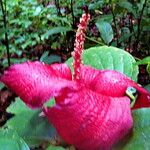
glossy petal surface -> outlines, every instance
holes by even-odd
[[[133,87],[136,89],[137,89],[139,96],[138,96],[136,104],[134,108],[149,107],[150,107],[150,93],[136,83],[132,80],[123,74],[119,72],[112,70],[97,70],[88,66],[82,66],[82,71],[80,75],[80,82],[84,83],[89,88],[92,90],[107,96],[117,97],[121,97],[125,95],[126,89],[129,87]]]
[[[44,111],[49,120],[56,128],[58,132],[65,141],[76,146],[80,150],[107,150],[115,143],[126,134],[132,126],[132,119],[130,107],[130,101],[127,97],[117,98],[106,96],[101,95],[83,87],[81,87],[76,91],[69,90],[64,99],[64,103],[59,103],[59,99],[54,107],[50,108],[45,108]],[[57,102],[57,97],[56,100]]]
[[[26,62],[28,63],[17,64],[10,67],[4,74],[1,78],[0,80],[4,83],[10,88],[18,95],[19,95],[22,100],[28,105],[33,108],[40,107],[47,100],[51,97],[54,96],[58,96],[60,92],[63,88],[72,87],[73,87],[74,83],[72,83],[71,78],[71,73],[69,68],[64,64],[47,65],[40,62]]]

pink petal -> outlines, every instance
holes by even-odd
[[[67,91],[63,101],[65,103],[58,103],[61,101],[56,98],[57,103],[54,107],[50,108],[45,108],[44,111],[50,122],[54,125],[57,130],[59,134],[67,143],[72,144],[79,150],[108,150],[115,143],[128,133],[132,126],[132,119],[130,107],[130,102],[129,98],[125,97],[116,98],[107,96],[103,96],[83,87],[82,87],[75,91],[69,90],[67,94]]]
[[[33,108],[39,107],[52,96],[58,96],[60,91],[64,88],[71,87],[73,88],[74,84],[72,81],[68,81],[72,78],[70,70],[65,64],[61,64],[47,65],[40,62],[25,62],[27,63],[17,64],[12,66],[8,69],[0,79],[0,80],[10,88],[18,95],[19,95],[22,100],[28,105]]]
[[[129,87],[133,87],[137,89],[139,96],[137,100],[137,106],[136,108],[146,107],[150,107],[150,93],[126,76],[123,74],[119,72],[112,70],[97,70],[91,67],[87,66],[82,66],[80,80],[81,78],[80,82],[82,82],[87,87],[94,91],[95,91],[104,95],[106,95],[114,97],[120,97],[124,96],[127,88]]]

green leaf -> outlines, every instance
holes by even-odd
[[[144,88],[150,92],[150,84],[149,84],[144,87]]]
[[[12,58],[11,57],[10,62],[14,64],[19,63],[21,63],[27,61],[27,58]],[[8,60],[7,59],[3,59],[2,63],[4,67],[8,66]]]
[[[9,129],[0,129],[0,150],[30,150],[28,146],[21,137],[18,136],[17,132],[14,131]]]
[[[150,64],[149,62],[146,68],[147,71],[150,76]]]
[[[150,63],[150,56],[149,56],[145,57],[145,58],[141,60],[136,62],[135,64],[138,65],[145,65],[149,63]]]
[[[132,132],[131,132],[121,141],[115,146],[113,150],[149,150],[150,146],[150,141],[149,143],[150,135],[150,108],[141,108],[143,109],[138,109],[134,111],[133,112],[134,126]]]
[[[42,40],[50,38],[49,37],[49,36],[60,33],[66,33],[68,31],[73,30],[69,27],[54,27],[50,29],[49,29],[46,33],[41,36],[41,38]]]
[[[15,102],[10,105],[7,109],[7,112],[14,114],[15,114],[15,116],[9,120],[7,122],[5,125],[7,128],[16,130],[19,136],[23,138],[28,145],[32,146],[30,147],[38,146],[43,142],[48,142],[52,141],[58,136],[56,132],[56,131],[51,124],[50,125],[46,119],[46,118],[39,116],[39,115],[41,112],[41,110],[32,110],[25,105],[18,97]]]
[[[1,90],[6,86],[4,84],[0,82],[0,90]]]
[[[50,146],[45,150],[65,150],[65,149],[59,146]]]
[[[108,44],[112,41],[114,34],[113,36],[113,31],[111,26],[108,22],[102,21],[98,21],[100,22],[96,22],[96,25],[100,33],[102,38],[106,44]]]
[[[42,11],[42,7],[41,6],[37,6],[35,10],[34,15],[36,16],[40,15],[41,11]]]
[[[106,46],[102,46],[100,47],[93,47],[88,49],[83,52],[83,61],[85,65],[89,65],[97,69],[101,69],[99,70],[105,69],[116,70],[127,75],[127,76],[136,81],[137,81],[138,70],[138,66],[134,65],[135,61],[135,59],[127,52],[121,49],[117,48],[111,46],[111,47]],[[71,66],[72,62],[72,58],[70,58],[67,62],[67,64]]]
[[[123,8],[129,11],[129,12],[133,12],[133,7],[131,3],[126,1],[121,1],[123,2],[119,2],[118,5]]]
[[[51,64],[55,62],[61,62],[61,57],[57,55],[52,54],[49,56],[48,57],[49,52],[47,51],[45,52],[44,52],[40,59],[40,61],[48,64]]]

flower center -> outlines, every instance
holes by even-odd
[[[131,109],[133,107],[136,101],[138,95],[137,90],[133,87],[128,87],[126,90],[126,95],[130,98],[131,102],[130,107],[131,105]]]
[[[79,80],[80,78],[80,70],[82,62],[81,56],[84,48],[85,34],[89,20],[90,20],[90,14],[86,13],[84,13],[80,19],[80,22],[78,26],[78,31],[77,29],[76,35],[74,51],[72,54],[73,58],[73,64],[74,72],[73,76],[74,80]]]

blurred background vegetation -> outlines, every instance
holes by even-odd
[[[87,48],[98,45],[109,45],[121,48],[129,52],[138,60],[150,55],[150,0],[77,0],[78,1],[72,0],[0,0],[0,65],[1,71],[10,64],[22,62],[29,60],[40,60],[50,64],[54,62],[62,62],[71,56],[71,52],[73,51],[75,34],[79,20],[83,11],[81,7],[88,5],[91,16],[91,19],[86,37],[85,48]],[[145,76],[141,80],[149,82],[149,78]],[[145,74],[143,66],[140,72]]]

